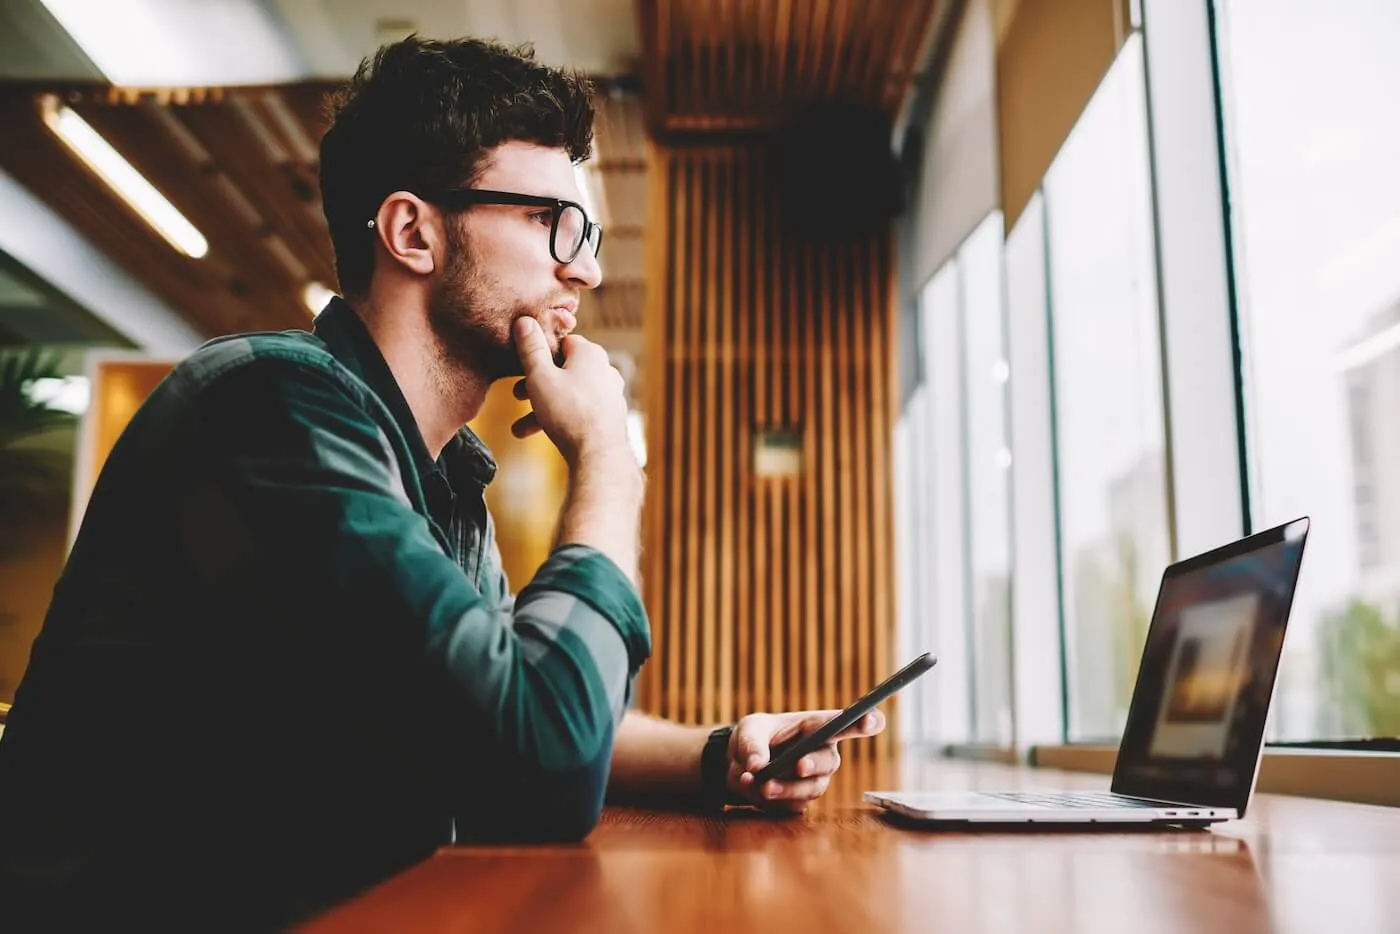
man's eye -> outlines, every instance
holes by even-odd
[[[530,217],[543,226],[549,226],[552,221],[552,211],[533,212]]]

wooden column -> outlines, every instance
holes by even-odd
[[[648,271],[648,500],[645,524],[644,591],[653,626],[655,652],[641,683],[645,709],[693,724],[728,721],[750,711],[842,706],[893,671],[893,550],[891,517],[893,388],[893,260],[890,233],[819,242],[781,223],[764,142],[654,149]],[[754,445],[759,433],[787,431],[799,438],[800,472],[762,477],[755,472]]]

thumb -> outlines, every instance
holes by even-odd
[[[736,731],[734,747],[734,760],[742,770],[751,771],[759,769],[770,760],[770,743],[773,725],[770,718],[760,715],[752,715],[743,719]]]
[[[517,352],[527,377],[538,373],[545,368],[554,369],[552,354],[538,321],[528,315],[522,315],[514,320],[513,331]]]

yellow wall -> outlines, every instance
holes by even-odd
[[[11,703],[20,679],[27,665],[32,643],[40,628],[66,555],[67,510],[62,510],[52,516],[17,529],[6,520],[6,536],[15,535],[23,544],[23,550],[17,558],[0,563],[0,702]]]
[[[84,426],[84,430],[93,432],[94,454],[86,479],[85,490],[91,490],[111,449],[139,407],[173,367],[173,363],[157,361],[114,360],[102,362],[97,366],[93,385],[91,409],[89,414],[90,424]]]
[[[481,412],[470,426],[494,453],[500,468],[496,478],[487,491],[487,504],[495,520],[504,569],[514,590],[518,592],[534,575],[552,549],[559,513],[567,491],[567,466],[555,448],[542,433],[523,440],[514,438],[510,430],[513,422],[530,411],[529,404],[515,399],[512,393],[514,380],[501,380],[494,385]]]

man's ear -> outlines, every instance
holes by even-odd
[[[389,195],[381,204],[375,219],[376,232],[379,242],[391,260],[414,274],[425,276],[433,273],[436,268],[436,256],[440,255],[445,244],[445,232],[442,227],[441,214],[411,192],[398,191]]]

